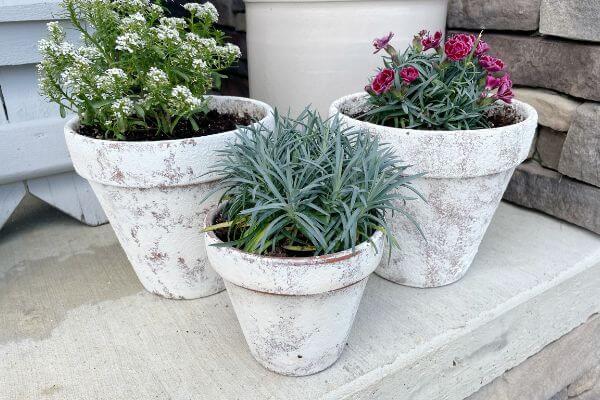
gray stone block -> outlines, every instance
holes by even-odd
[[[520,85],[546,88],[569,94],[573,96],[591,100],[600,100],[600,93],[598,81],[600,74],[600,45],[573,42],[537,36],[525,36],[487,33],[484,38],[492,48],[491,54],[502,58],[505,62],[515,84]]]
[[[495,0],[450,0],[448,7],[448,27],[454,28],[471,29],[492,29],[507,30],[534,31],[538,29],[540,0],[513,0],[509,1]]]
[[[543,167],[532,160],[523,164],[517,168],[504,195],[504,199],[519,205],[535,209],[585,228],[600,234],[600,188],[577,181],[563,176],[557,172]]]
[[[567,393],[569,398],[576,398],[582,395],[587,392],[597,389],[600,391],[600,364],[585,373],[580,377],[573,383],[569,385],[567,389]]]
[[[561,156],[562,149],[566,138],[566,133],[557,131],[547,127],[540,126],[536,142],[536,146],[537,156],[542,166],[556,170],[557,170]]]
[[[538,120],[539,124],[553,129],[557,131],[567,132],[571,124],[577,108],[582,102],[561,94],[545,89],[523,87],[514,89],[515,98],[525,102],[533,106],[538,113]]]
[[[568,132],[558,168],[561,173],[584,182],[600,187],[600,103],[585,103],[577,108],[576,114],[572,124]]]
[[[593,41],[600,42],[600,1],[594,0],[542,0],[540,11],[540,25],[539,29],[541,33],[573,39]]]
[[[597,316],[591,318],[585,323],[546,347],[519,365],[508,371],[470,396],[466,400],[582,400],[578,398],[574,399],[569,398],[567,386],[578,379],[584,373],[600,363],[600,320]]]

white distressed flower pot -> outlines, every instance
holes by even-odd
[[[380,262],[384,251],[384,238],[379,231],[371,238],[376,247],[367,242],[358,245],[355,249],[324,256],[292,258],[259,256],[228,247],[216,247],[211,245],[221,242],[212,231],[205,235],[206,252],[212,266],[223,278],[247,343],[254,358],[269,370],[285,375],[304,376],[320,372],[333,364],[340,356],[344,348],[369,276]],[[214,214],[208,214],[207,223],[214,220]]]
[[[367,82],[367,78],[381,63],[380,54],[373,55],[372,40],[393,31],[396,35],[393,40],[394,47],[401,49],[406,48],[415,34],[423,29],[444,31],[446,23],[447,0],[245,0],[250,91],[251,96],[266,102],[284,112],[290,108],[295,115],[311,103],[322,115],[326,115],[330,104],[336,98],[362,89]]]
[[[148,291],[164,297],[176,299],[192,299],[211,295],[224,290],[223,282],[208,264],[203,243],[204,237],[201,232],[205,214],[217,198],[202,205],[201,200],[216,184],[218,177],[214,175],[205,175],[215,162],[218,151],[235,138],[235,131],[225,132],[208,136],[185,139],[141,142],[112,141],[89,138],[78,134],[78,121],[75,117],[67,123],[65,129],[65,138],[76,172],[89,181],[138,277]],[[210,96],[210,108],[223,112],[242,114],[246,113],[266,124],[272,124],[272,109],[264,103],[249,99],[223,96]]]
[[[390,226],[402,247],[392,249],[391,260],[384,259],[376,271],[378,275],[397,283],[417,287],[435,287],[450,284],[464,276],[476,255],[479,245],[500,201],[515,168],[527,157],[537,127],[537,112],[530,106],[517,100],[512,103],[524,121],[508,126],[490,129],[454,131],[433,131],[391,128],[364,122],[348,117],[364,109],[366,97],[363,92],[341,98],[331,104],[330,115],[340,112],[342,120],[350,126],[368,130],[390,144],[401,160],[412,166],[406,173],[426,172],[425,176],[415,181],[415,186],[428,201],[411,201],[406,204],[407,211],[413,215],[423,231],[427,241],[423,238],[411,222],[400,214],[391,220]]]

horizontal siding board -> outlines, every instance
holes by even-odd
[[[59,118],[51,118],[27,122],[5,124],[0,126],[0,162],[2,166],[0,170],[0,184],[20,181],[25,179],[44,176],[73,170],[72,164],[66,146],[63,133],[63,128],[66,120]]]
[[[59,6],[60,0],[48,0],[44,1],[36,0],[0,0],[0,22],[31,21],[58,19],[63,19],[64,10]]]
[[[39,40],[48,36],[46,21],[23,21],[21,22],[8,22],[0,23],[0,66],[5,65],[17,65],[38,63],[41,59],[38,49],[38,44]],[[76,30],[72,29],[66,29],[67,36],[67,40],[74,43],[78,41],[79,37]],[[66,21],[61,21],[61,25],[65,28],[69,26]]]

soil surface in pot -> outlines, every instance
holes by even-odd
[[[490,125],[490,128],[497,128],[512,125],[520,122],[524,120],[523,116],[519,115],[514,107],[507,104],[503,104],[487,112],[486,117]],[[364,112],[347,114],[350,117],[364,122],[364,118],[360,118]],[[424,130],[435,130],[424,126],[420,127],[414,128],[411,129]],[[387,126],[394,127],[393,125],[385,125]],[[486,128],[478,128],[481,129],[488,129]]]
[[[182,121],[178,124],[178,128],[171,137],[163,136],[157,136],[155,128],[132,130],[127,132],[125,141],[151,141],[181,139],[206,136],[234,130],[239,126],[247,126],[254,122],[252,118],[248,115],[231,114],[227,113],[222,114],[214,110],[210,110],[206,115],[199,115],[195,117],[200,129],[195,131],[192,126],[188,121]],[[102,129],[94,126],[81,126],[78,133],[84,136],[100,139],[104,139],[104,134]]]

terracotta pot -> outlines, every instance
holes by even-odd
[[[340,112],[342,120],[350,126],[368,130],[390,144],[399,157],[411,167],[406,173],[426,172],[425,176],[415,181],[415,187],[427,198],[427,203],[420,201],[411,201],[406,204],[406,210],[415,217],[425,235],[426,241],[410,221],[400,215],[390,221],[391,228],[401,244],[401,249],[392,249],[391,259],[383,261],[376,271],[378,275],[397,283],[417,287],[435,287],[453,283],[465,275],[475,256],[479,246],[516,166],[526,159],[537,127],[537,113],[530,105],[514,100],[513,105],[523,120],[513,125],[489,129],[454,131],[432,131],[394,128],[376,125],[354,119],[348,116],[366,110],[365,93],[358,93],[335,100],[330,109],[330,115]]]
[[[366,242],[357,246],[354,251],[348,250],[329,255],[310,257],[270,257],[247,253],[231,247],[214,247],[222,241],[212,232],[206,232],[205,237],[206,249],[211,265],[223,278],[246,340],[255,359],[269,370],[285,375],[298,376],[310,375],[326,369],[338,359],[344,348],[369,276],[380,262],[384,249],[384,237],[379,231],[371,238],[374,244]],[[211,225],[215,213],[207,215],[206,226]]]
[[[330,103],[339,96],[359,90],[367,83],[366,77],[375,73],[381,62],[380,54],[373,55],[372,40],[393,31],[396,35],[393,41],[394,46],[399,49],[407,47],[415,34],[423,29],[444,31],[446,23],[447,0],[245,0],[250,95],[284,111],[291,107],[292,113],[298,114],[307,104],[311,104],[325,116]]]
[[[206,211],[217,201],[216,196],[204,204],[200,201],[216,184],[218,177],[213,175],[204,175],[212,166],[216,159],[216,152],[235,137],[235,131],[225,132],[208,136],[185,139],[138,142],[99,140],[77,134],[79,121],[75,118],[66,123],[65,138],[76,172],[89,181],[125,252],[143,286],[149,291],[164,297],[176,299],[192,299],[211,295],[224,290],[223,282],[208,264],[203,244],[204,236],[200,233]],[[249,115],[266,124],[273,124],[272,109],[264,103],[249,99],[223,96],[210,96],[210,108],[223,112]]]

